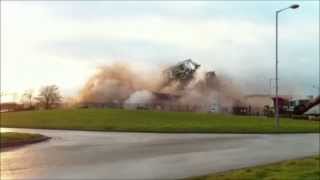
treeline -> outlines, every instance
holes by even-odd
[[[34,91],[35,90],[26,90],[22,95],[20,101],[20,103],[12,102],[5,103],[1,103],[1,112],[12,111],[26,110],[43,109],[52,109],[61,106],[62,101],[62,97],[59,89],[58,86],[54,85],[46,85],[48,86],[43,86],[39,91],[37,95]]]

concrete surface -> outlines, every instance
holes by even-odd
[[[297,134],[269,135],[247,134],[238,135],[234,134],[167,134],[145,133],[120,133],[50,130],[16,129],[1,128],[1,131],[11,131],[40,133],[52,137],[50,141],[40,143],[11,149],[3,149],[0,154],[1,156],[1,179],[54,179],[64,178],[85,179],[93,178],[114,179],[169,179],[201,175],[209,173],[262,164],[312,155],[319,153],[319,134]]]

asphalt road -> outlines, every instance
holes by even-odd
[[[2,128],[1,131],[11,131],[40,133],[52,137],[49,141],[17,148],[5,149],[1,151],[1,179],[37,179],[57,179],[61,178],[88,179],[170,179],[201,175],[209,173],[262,164],[312,155],[319,153],[319,134],[304,134],[268,135],[246,134],[239,135],[233,134],[167,134],[145,133],[120,133],[50,130],[16,129],[6,129]]]

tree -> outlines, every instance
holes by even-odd
[[[27,90],[23,93],[22,98],[22,103],[25,104],[31,108],[33,105],[32,103],[34,96],[33,97],[34,94],[32,89],[28,89],[30,90]]]
[[[45,86],[40,89],[40,92],[37,98],[36,98],[39,102],[42,106],[43,105],[45,109],[47,109],[51,108],[55,105],[59,103],[61,100],[61,96],[58,87],[55,85],[47,85],[49,86]]]

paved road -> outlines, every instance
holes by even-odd
[[[1,150],[1,179],[6,179],[15,178],[19,179],[24,178],[54,179],[61,178],[87,179],[91,178],[116,179],[153,179],[180,178],[198,175],[261,164],[274,162],[282,160],[307,156],[319,153],[319,134],[264,135],[248,134],[239,135],[231,134],[167,134],[145,133],[116,133],[96,132],[53,130],[9,129],[1,129],[3,131],[35,132],[54,137],[49,141],[17,148]]]

